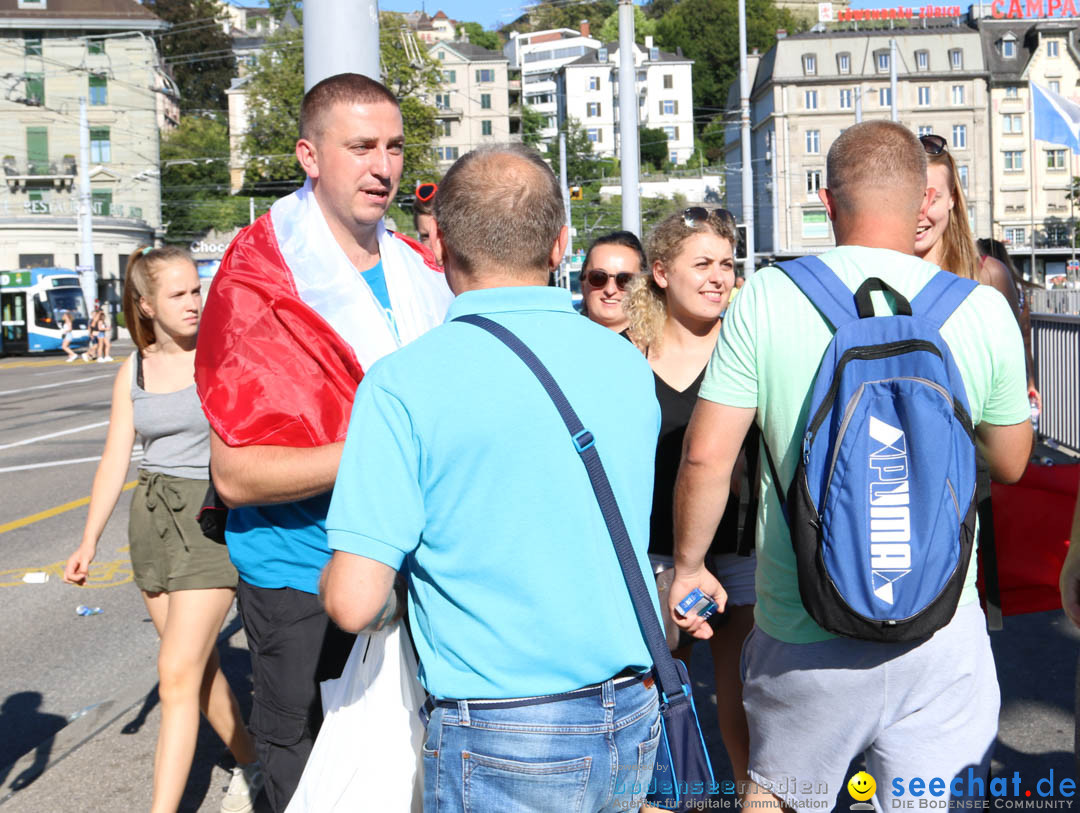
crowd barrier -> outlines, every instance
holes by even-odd
[[[1048,440],[1067,450],[1080,454],[1080,315],[1042,312],[1034,312],[1036,303],[1033,297],[1031,320],[1032,350],[1043,407],[1038,428],[1040,439]],[[1050,292],[1080,295],[1080,291]]]

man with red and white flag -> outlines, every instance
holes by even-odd
[[[230,555],[240,574],[237,596],[252,659],[254,701],[251,722],[272,808],[284,811],[297,785],[322,719],[318,681],[339,676],[354,639],[338,630],[323,611],[317,595],[320,572],[330,557],[324,525],[356,388],[372,363],[442,322],[453,295],[432,255],[422,245],[386,229],[382,220],[397,191],[403,167],[404,133],[398,101],[382,84],[357,74],[338,74],[315,85],[304,95],[296,154],[308,177],[303,189],[278,201],[230,244],[213,284],[199,333],[195,376],[202,405],[211,425],[211,470],[216,489],[230,509],[226,531]]]

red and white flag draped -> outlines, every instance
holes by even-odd
[[[270,212],[240,232],[228,249],[213,282],[200,327],[194,374],[202,407],[216,433],[230,446],[263,445],[314,447],[344,439],[356,389],[366,370],[378,359],[443,322],[452,295],[433,256],[418,243],[379,226],[378,241],[387,288],[394,315],[394,325],[332,235],[308,182],[301,190],[274,203]]]

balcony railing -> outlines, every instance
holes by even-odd
[[[75,157],[71,155],[66,155],[58,160],[41,161],[27,160],[21,164],[12,156],[3,157],[2,166],[5,179],[9,187],[49,185],[60,188],[69,187],[73,185],[77,176],[77,165]]]

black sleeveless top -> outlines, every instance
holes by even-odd
[[[654,372],[656,394],[661,410],[661,426],[657,445],[649,554],[673,556],[673,507],[675,482],[681,458],[684,437],[705,373],[704,367],[693,383],[682,392],[677,391]],[[738,529],[739,497],[731,494],[724,514],[707,556],[736,552],[738,548]]]

